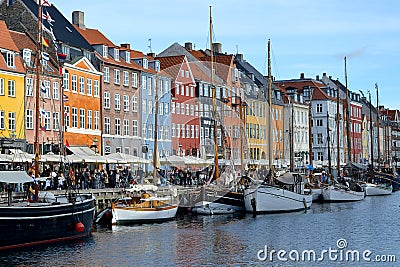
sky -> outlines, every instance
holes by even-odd
[[[230,54],[242,53],[245,60],[257,68],[261,73],[266,74],[267,66],[267,39],[271,41],[272,75],[278,80],[299,78],[301,72],[308,78],[313,78],[324,73],[345,84],[345,74],[344,59],[346,55],[347,64],[348,88],[355,92],[361,91],[367,96],[370,90],[372,97],[372,103],[376,103],[376,82],[379,89],[379,104],[391,109],[400,109],[400,96],[397,76],[400,71],[400,1],[384,0],[252,0],[167,0],[113,0],[49,0],[71,21],[72,11],[79,10],[85,12],[85,24],[87,28],[98,29],[115,44],[130,43],[132,48],[146,53],[150,51],[150,38],[152,52],[159,53],[175,42],[181,43],[192,42],[196,49],[209,49],[209,6],[212,6],[213,32],[213,41],[222,43],[223,52]]]

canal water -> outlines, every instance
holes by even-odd
[[[351,266],[400,266],[400,192],[385,197],[367,197],[364,201],[353,203],[313,204],[311,209],[306,212],[280,214],[258,215],[255,219],[251,214],[207,216],[181,215],[174,221],[156,224],[128,226],[118,226],[111,229],[96,227],[91,236],[82,241],[4,252],[0,253],[0,266],[7,266]]]

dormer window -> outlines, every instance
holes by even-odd
[[[119,49],[115,48],[114,51],[114,60],[119,61]]]
[[[143,68],[148,69],[148,60],[149,59],[145,58],[143,60]]]
[[[107,58],[108,56],[108,46],[107,45],[103,45],[103,54],[102,52],[103,56],[103,57]]]
[[[29,49],[23,49],[23,59],[27,65],[27,66],[31,67],[31,50]]]
[[[126,51],[125,54],[126,52],[125,61],[128,63],[130,63],[130,51]]]
[[[13,52],[7,52],[6,57],[6,61],[7,67],[11,68],[15,68],[15,53]]]
[[[158,73],[160,70],[160,62],[159,61],[155,61],[155,69]]]

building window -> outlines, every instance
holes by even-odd
[[[127,136],[129,135],[129,120],[125,119],[124,120],[124,135]]]
[[[147,58],[143,58],[143,67],[144,69],[148,69],[148,59]]]
[[[316,107],[316,113],[322,113],[322,104],[317,104]]]
[[[142,76],[142,83],[141,84],[142,90],[146,90],[147,88],[147,77],[146,76]]]
[[[137,112],[138,104],[138,98],[135,96],[133,96],[132,99],[132,110],[133,112]]]
[[[85,128],[85,109],[80,109],[80,116],[79,121],[80,119],[79,124],[80,126],[79,127],[83,129]]]
[[[147,103],[146,99],[143,99],[142,102],[142,112],[144,113],[148,112],[146,111],[147,109]]]
[[[104,92],[104,108],[109,109],[110,107],[110,93],[108,92]]]
[[[132,128],[133,126],[132,131],[133,129],[132,135],[136,137],[138,136],[138,122],[137,120],[133,120],[132,123]]]
[[[323,144],[323,137],[322,133],[317,133],[317,144]]]
[[[138,77],[137,73],[132,73],[132,87],[137,88],[138,86]]]
[[[163,110],[164,112],[163,107],[163,103],[161,102],[159,102],[159,115],[163,115]]]
[[[77,108],[73,107],[72,108],[72,127],[77,128],[78,126],[78,119]]]
[[[4,111],[2,110],[0,110],[0,129],[5,129],[5,120]]]
[[[114,69],[114,83],[116,84],[120,84],[120,70],[116,69]]]
[[[319,161],[323,161],[324,160],[323,153],[324,152],[317,152],[317,160]]]
[[[26,78],[26,96],[33,96],[33,79],[31,78]],[[2,91],[4,95],[4,79],[2,78],[0,78],[0,95],[2,95],[1,92]]]
[[[46,114],[44,118],[44,126],[46,130],[49,129],[50,129],[50,122],[51,118],[50,116],[50,112],[46,112]]]
[[[128,71],[124,71],[123,74],[123,85],[125,86],[129,86],[129,75]]]
[[[68,91],[69,89],[69,73],[64,73],[63,76],[63,84],[64,90]]]
[[[108,46],[104,45],[103,46],[102,52],[102,56],[106,58],[108,57]]]
[[[53,112],[53,129],[56,131],[60,130],[59,129],[60,122],[59,121],[59,112]]]
[[[145,123],[143,123],[142,130],[142,138],[147,138],[146,134],[147,132],[147,124]]]
[[[8,80],[8,96],[11,97],[15,97],[15,81],[13,80]]]
[[[59,99],[59,83],[57,82],[53,82],[53,99]]]
[[[152,78],[150,77],[147,78],[147,83],[148,95],[152,95]]]
[[[316,126],[320,127],[323,126],[323,120],[321,119],[317,119],[316,122]]]
[[[124,107],[124,111],[129,111],[129,97],[128,95],[124,95],[123,97]]]
[[[110,76],[109,71],[109,67],[104,67],[104,82],[109,83]]]
[[[94,96],[97,97],[99,96],[99,80],[94,80]]]
[[[27,65],[27,66],[32,67],[31,64],[31,50],[29,49],[23,49],[23,59]]]
[[[148,113],[151,114],[153,113],[153,104],[151,100],[148,100]]]
[[[8,130],[15,131],[16,127],[15,121],[16,119],[16,113],[14,112],[9,112],[8,115],[8,121],[9,125]]]
[[[99,115],[99,111],[95,111],[94,114],[94,126],[95,130],[99,130],[99,120],[100,116]]]
[[[86,83],[87,87],[87,95],[92,95],[92,79],[88,78],[87,79],[87,85]]]
[[[77,92],[77,77],[76,75],[72,75],[72,92]]]
[[[104,130],[105,134],[110,134],[110,119],[109,117],[105,117],[104,120]]]
[[[121,106],[120,94],[119,96],[119,94],[115,94],[115,102],[114,100],[115,104],[115,110],[120,110]]]
[[[65,106],[64,109],[64,123],[66,127],[70,127],[70,108],[69,106]]]
[[[121,135],[121,122],[120,118],[115,118],[115,135]]]
[[[84,77],[79,77],[79,90],[81,94],[84,94],[85,92],[85,90]]]
[[[175,102],[171,102],[171,113],[173,113],[174,115],[175,111]]]
[[[164,114],[167,115],[168,115],[169,111],[169,103],[164,103]]]
[[[12,52],[7,52],[6,59],[6,63],[8,68],[15,68],[15,59],[14,61],[15,54]]]
[[[115,61],[119,61],[119,49],[116,49],[115,47],[114,52],[114,57]]]
[[[91,131],[92,127],[92,110],[88,110],[87,113],[87,129],[90,129]]]
[[[29,129],[33,129],[33,110],[28,110],[30,109],[26,110],[26,128]]]

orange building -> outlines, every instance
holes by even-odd
[[[65,127],[64,142],[72,147],[76,146],[83,147],[90,147],[96,150],[95,152],[102,151],[101,136],[101,101],[100,97],[101,93],[100,88],[101,77],[102,73],[97,71],[86,57],[81,56],[77,58],[70,63],[65,63],[63,67],[64,109],[64,123]]]

